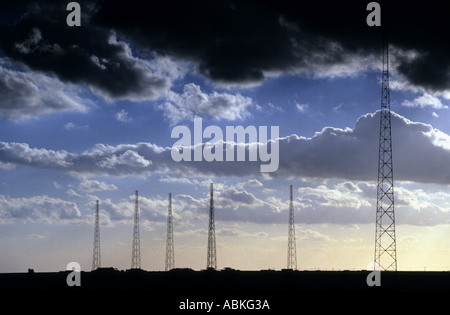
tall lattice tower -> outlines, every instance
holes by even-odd
[[[382,47],[382,84],[381,99],[380,122],[379,147],[378,172],[377,198],[376,221],[375,252],[375,267],[379,267],[382,270],[397,270],[396,242],[395,229],[394,200],[394,190],[393,173],[392,152],[391,129],[390,99],[389,88],[389,64],[388,41],[387,34],[383,34]]]
[[[135,196],[135,205],[134,222],[133,235],[132,254],[132,258],[131,269],[140,269],[141,267],[140,250],[140,244],[139,223],[139,215],[138,196],[138,192],[136,189]]]
[[[99,200],[97,200],[96,203],[95,225],[94,239],[93,254],[92,270],[94,270],[101,267],[100,243],[100,235],[99,214]]]
[[[215,227],[214,211],[213,190],[213,183],[211,183],[210,186],[210,201],[209,218],[208,241],[207,264],[207,268],[209,268],[216,269],[217,267],[216,248]]]
[[[175,267],[174,256],[174,248],[173,227],[172,202],[172,195],[170,192],[169,194],[168,209],[167,230],[166,250],[165,269],[167,272]]]
[[[289,214],[289,221],[288,240],[288,244],[287,265],[287,269],[297,270],[297,267],[296,243],[295,232],[294,214],[293,199],[293,192],[292,185],[290,185],[290,191]]]

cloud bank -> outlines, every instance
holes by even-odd
[[[16,198],[12,198],[8,196],[0,195],[0,220],[2,223],[6,222],[10,222],[14,220],[19,220],[25,222],[39,222],[54,223],[77,222],[86,221],[82,217],[80,212],[76,203],[56,198],[53,198],[45,195],[39,196]]]
[[[7,169],[17,165],[23,165],[38,168],[60,170],[76,175],[91,176],[105,175],[116,176],[145,176],[154,173],[164,174],[170,171],[175,176],[196,176],[200,175],[211,176],[261,176],[259,165],[261,161],[251,162],[206,162],[174,162],[171,157],[171,147],[162,147],[150,143],[122,144],[114,146],[99,144],[87,151],[76,153],[63,150],[50,150],[43,148],[31,148],[27,143],[18,143],[0,142],[0,163]],[[269,176],[292,176],[322,178],[333,178],[371,181],[376,180],[378,145],[379,112],[361,116],[356,122],[354,127],[345,129],[326,127],[309,139],[295,135],[279,138],[279,169]],[[393,162],[396,180],[419,182],[425,183],[450,184],[450,136],[434,128],[430,125],[412,121],[392,112]],[[245,144],[247,152],[249,145]]]

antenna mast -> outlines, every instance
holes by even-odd
[[[380,119],[379,149],[378,170],[377,200],[376,221],[375,252],[375,268],[379,267],[383,270],[397,270],[396,242],[395,229],[394,198],[393,166],[392,159],[391,121],[390,106],[389,79],[389,54],[387,34],[383,34],[382,47],[382,65],[383,69],[382,76],[382,85]]]
[[[140,250],[140,244],[139,223],[139,217],[138,196],[138,192],[136,189],[135,196],[135,203],[134,224],[133,234],[132,255],[132,260],[131,269],[140,269],[141,267]]]
[[[169,193],[168,215],[167,224],[167,232],[166,251],[165,270],[168,271],[174,268],[175,267],[174,258],[174,248],[173,227],[172,202],[172,195],[173,194]]]
[[[213,189],[213,183],[211,183],[210,186],[210,205],[209,218],[208,241],[207,264],[207,268],[217,269],[216,249],[215,226],[214,212]]]
[[[297,267],[296,243],[295,232],[294,214],[293,203],[293,194],[292,185],[290,185],[290,191],[289,214],[289,220],[288,243],[288,250],[287,265],[287,269],[297,270]]]
[[[93,252],[93,256],[92,271],[101,267],[100,244],[100,236],[99,215],[99,200],[97,200],[96,203],[95,225],[94,240]]]

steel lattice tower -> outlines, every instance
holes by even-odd
[[[174,256],[174,248],[173,227],[172,202],[172,195],[173,194],[169,193],[168,209],[167,230],[166,252],[165,266],[165,270],[168,271],[174,268],[175,267]]]
[[[96,203],[95,225],[94,239],[93,254],[92,270],[94,270],[101,267],[100,245],[100,236],[99,215],[99,200],[97,200]]]
[[[292,185],[290,185],[290,191],[289,214],[289,220],[288,243],[287,265],[287,269],[297,270],[297,267],[296,242],[295,233],[294,213],[293,200],[293,194]]]
[[[132,254],[132,258],[131,269],[140,269],[141,267],[140,250],[140,244],[139,223],[139,215],[138,196],[138,192],[136,189],[135,196],[135,205],[134,222],[133,235]]]
[[[208,241],[207,264],[207,268],[217,269],[216,249],[215,226],[214,212],[213,191],[213,183],[211,183],[210,186],[210,201],[209,218]]]
[[[382,47],[382,88],[381,99],[380,122],[379,147],[378,172],[377,199],[376,222],[375,249],[375,267],[379,267],[382,270],[397,270],[396,242],[395,229],[394,200],[394,188],[393,175],[392,152],[391,129],[390,99],[389,90],[389,58],[387,34],[383,34]]]

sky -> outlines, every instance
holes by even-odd
[[[100,201],[101,267],[130,268],[133,230],[134,193],[139,190],[141,253],[142,269],[164,271],[168,193],[173,195],[175,267],[199,270],[206,268],[209,186],[213,181],[218,268],[230,267],[243,270],[280,269],[287,267],[289,185],[293,185],[298,270],[364,270],[374,259],[377,169],[381,87],[381,30],[389,29],[390,87],[398,270],[450,270],[450,110],[450,27],[445,11],[433,0],[419,7],[381,2],[381,27],[368,27],[366,1],[303,4],[298,1],[167,1],[145,5],[137,1],[88,1],[81,1],[81,26],[67,26],[67,2],[33,1],[0,2],[0,272],[62,271],[70,261],[79,262],[83,271],[92,269],[95,202]],[[194,120],[202,117],[203,128],[215,125],[225,133],[227,127],[256,126],[261,138],[260,127],[279,127],[279,135],[271,143],[279,146],[279,164],[275,172],[261,172],[261,155],[257,161],[174,161],[170,152],[177,139],[171,136],[175,126],[186,126],[194,135]],[[233,143],[230,148],[244,147],[248,154],[249,143]]]

